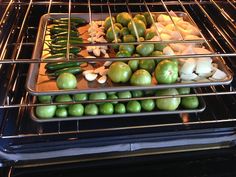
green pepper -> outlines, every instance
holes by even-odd
[[[73,61],[69,61],[71,62],[66,62],[52,63],[48,63],[45,65],[45,69],[53,71],[56,70],[65,68],[79,66],[85,62]]]
[[[51,37],[52,39],[58,37],[64,37],[68,36],[68,31],[65,31],[51,35]],[[70,37],[78,37],[79,35],[80,34],[76,31],[70,31]]]
[[[51,35],[52,35],[63,32],[67,32],[69,30],[66,28],[57,27],[54,27],[50,28],[50,31]],[[71,33],[72,31],[77,32],[76,30],[71,29]]]
[[[53,43],[55,43],[62,40],[67,40],[68,39],[67,36],[62,36],[64,37],[59,36],[59,37],[54,38],[50,41]],[[82,42],[84,40],[82,38],[76,37],[70,37],[70,41],[73,40],[74,41],[78,40]]]
[[[48,73],[48,75],[57,76],[63,73],[67,73],[76,74],[81,72],[84,70],[79,66],[75,66],[77,67],[72,67],[60,69],[55,71],[52,73]]]
[[[69,30],[68,29],[68,24],[55,24],[54,23],[53,28],[61,28]],[[77,31],[77,27],[75,25],[71,24],[71,28],[70,29],[74,31]]]
[[[66,55],[67,51],[67,48],[65,47],[63,48],[51,49],[50,53],[51,52],[53,54],[61,53],[65,53]],[[70,50],[69,53],[72,53],[76,55],[81,51],[81,48],[77,47],[72,47],[68,49]]]
[[[74,17],[70,19],[70,21],[77,24],[78,25],[83,25],[87,23],[88,22],[84,19],[79,17]],[[63,23],[68,22],[68,18],[61,18],[57,20],[53,20],[54,23]]]
[[[50,59],[48,60],[55,59],[62,59],[60,58],[66,59],[66,53],[56,53],[58,54],[54,54],[50,56],[49,56],[42,60],[47,60]],[[72,53],[69,54],[70,58],[70,59],[75,58],[76,58],[76,55]]]
[[[68,42],[72,45],[77,45],[83,43],[83,42],[81,38],[79,38],[75,40],[71,40]],[[55,44],[63,46],[66,46],[67,44],[67,40],[60,40],[55,43]]]

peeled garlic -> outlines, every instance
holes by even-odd
[[[94,56],[89,56],[91,55],[84,57],[86,58],[97,58]]]
[[[93,54],[96,56],[100,56],[101,53],[99,48],[95,48],[93,51]]]
[[[98,73],[105,69],[105,66],[101,66],[101,67],[95,69],[94,72],[94,73]]]
[[[106,66],[106,67],[111,65],[112,61],[107,61],[102,65]]]
[[[104,55],[104,58],[110,58],[109,55],[107,53]],[[107,66],[104,64],[104,66]],[[105,62],[105,63],[107,63]],[[109,66],[110,64],[108,66]]]
[[[105,55],[107,53],[106,50],[101,48],[100,50],[102,54],[103,53]]]
[[[108,76],[104,75],[98,79],[98,82],[101,84],[105,83],[107,79],[107,77]]]
[[[108,69],[103,69],[105,70],[101,70],[99,73],[99,75],[101,75],[102,76],[107,74],[108,73]]]
[[[98,74],[92,73],[89,73],[85,74],[85,76],[86,80],[91,81],[93,81],[97,78]]]
[[[95,48],[94,46],[87,46],[86,48],[88,52],[92,52]]]
[[[90,73],[94,73],[94,70],[86,70],[85,72],[84,70],[82,74],[85,76],[85,75]]]

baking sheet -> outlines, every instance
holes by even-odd
[[[131,117],[138,117],[142,116],[159,115],[174,114],[193,113],[202,112],[205,110],[206,106],[205,102],[203,98],[199,96],[198,98],[199,102],[199,104],[198,108],[194,109],[185,109],[181,108],[181,105],[177,110],[171,111],[165,111],[157,110],[156,105],[154,111],[148,112],[143,111],[138,113],[130,113],[120,114],[104,115],[88,116],[84,115],[79,117],[72,117],[60,118],[56,117],[49,119],[41,119],[37,117],[35,113],[35,108],[37,107],[31,107],[30,114],[30,116],[33,121],[40,122],[47,122],[62,121],[79,120],[98,119],[114,118]],[[196,94],[197,93],[196,89],[191,89],[191,92]],[[117,99],[118,100],[113,100],[115,101],[119,100]]]
[[[46,75],[44,67],[45,63],[37,64],[38,63],[31,64],[29,70],[26,84],[26,88],[29,93],[33,95],[50,95],[67,94],[84,93],[99,92],[114,91],[137,90],[142,90],[161,89],[168,88],[191,87],[210,86],[215,85],[219,85],[230,84],[232,80],[232,74],[229,70],[224,61],[221,57],[213,57],[213,62],[217,64],[219,68],[227,74],[227,76],[224,80],[216,81],[199,82],[195,81],[185,82],[177,82],[173,84],[157,84],[154,76],[152,80],[152,85],[148,86],[132,86],[127,83],[125,84],[117,84],[113,83],[108,79],[107,83],[101,84],[96,81],[88,82],[82,75],[77,75],[77,89],[69,90],[58,90],[56,84],[56,80]],[[68,14],[47,14],[41,17],[38,34],[35,47],[32,58],[41,60],[42,52],[44,48],[44,38],[43,40],[45,26],[48,19],[51,18],[55,18],[68,17]],[[110,14],[100,13],[92,14],[92,20],[103,20]],[[89,13],[79,13],[77,14],[72,14],[71,17],[81,17],[88,21],[89,21]],[[181,16],[192,24],[194,23],[191,20],[185,13],[181,12],[176,12],[177,16]],[[85,56],[89,54],[84,49],[81,55]],[[152,13],[156,15],[165,13],[161,12],[159,13]],[[97,62],[97,65],[101,65],[102,63]],[[85,29],[81,27],[82,33]],[[92,68],[91,64],[88,68]]]

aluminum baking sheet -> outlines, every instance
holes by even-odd
[[[171,111],[165,111],[157,110],[157,108],[154,109],[154,111],[148,112],[131,113],[119,114],[105,115],[87,116],[86,115],[78,117],[72,117],[60,118],[56,117],[49,119],[41,119],[36,116],[35,111],[35,107],[31,107],[30,114],[31,119],[34,121],[42,123],[45,122],[65,121],[75,120],[79,120],[98,119],[114,118],[131,117],[136,117],[145,116],[158,115],[175,114],[194,113],[202,112],[205,110],[206,106],[204,99],[200,96],[198,97],[199,103],[199,104],[198,108],[194,109],[185,109],[181,108],[181,105],[177,110]],[[193,90],[190,92],[194,93],[197,93],[196,89],[190,89]],[[115,99],[114,101],[116,101]]]
[[[210,86],[215,85],[223,85],[230,84],[232,80],[232,74],[222,58],[220,57],[213,57],[213,62],[217,64],[219,69],[225,72],[227,76],[224,80],[214,81],[203,81],[199,82],[195,81],[183,82],[177,82],[173,84],[157,84],[153,76],[153,80],[152,85],[148,86],[132,86],[127,83],[125,84],[118,84],[112,83],[109,79],[105,84],[100,84],[96,81],[90,82],[85,79],[81,74],[77,76],[78,83],[77,85],[77,89],[69,90],[58,90],[56,84],[56,80],[49,77],[50,76],[45,75],[45,71],[44,67],[45,63],[37,64],[39,63],[30,64],[29,72],[27,77],[26,88],[30,94],[35,95],[46,95],[67,94],[99,92],[114,91],[137,90],[141,90],[162,89],[167,88],[190,87]],[[44,35],[46,25],[49,18],[57,19],[63,17],[68,17],[68,14],[55,14],[47,14],[41,17],[36,43],[33,54],[32,59],[41,59],[45,45],[43,37]],[[109,14],[102,13],[98,14],[92,14],[92,20],[104,20]],[[81,17],[89,21],[89,13],[79,13],[77,14],[72,14],[71,17]],[[194,24],[191,20],[185,13],[181,12],[176,12],[177,16],[182,16],[185,20],[191,22],[189,23]],[[89,28],[85,26],[78,29],[83,33],[82,37],[88,37],[88,34],[83,32]],[[85,57],[88,53],[84,49],[81,54]],[[158,13],[153,13],[156,15],[164,13],[162,12]],[[102,64],[98,62],[97,65]],[[90,64],[88,68],[92,67]]]

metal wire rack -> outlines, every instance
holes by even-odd
[[[207,0],[203,1],[193,0],[182,0],[170,1],[162,0],[157,2],[153,1],[115,1],[77,1],[36,1],[32,0],[26,1],[2,1],[0,4],[1,14],[0,27],[0,61],[1,65],[0,70],[3,76],[0,80],[1,84],[0,88],[2,92],[0,96],[0,108],[9,108],[7,109],[1,109],[3,113],[0,125],[1,137],[5,139],[13,138],[64,135],[76,135],[80,133],[109,132],[143,129],[165,129],[168,127],[181,127],[185,129],[201,125],[211,125],[215,126],[222,123],[235,123],[236,118],[234,109],[235,99],[235,80],[229,86],[215,86],[204,88],[200,88],[200,93],[181,96],[204,96],[207,102],[207,110],[202,113],[178,115],[179,116],[167,116],[166,120],[162,120],[161,116],[147,118],[146,123],[139,118],[133,118],[136,122],[120,120],[105,120],[112,124],[101,125],[103,121],[94,127],[90,125],[93,121],[73,121],[68,123],[58,122],[49,125],[35,123],[28,119],[28,108],[34,106],[43,105],[31,103],[32,97],[25,89],[24,86],[28,65],[32,63],[38,63],[45,62],[37,58],[32,59],[31,56],[35,44],[39,20],[43,14],[59,12],[71,14],[81,12],[88,13],[91,22],[94,13],[108,13],[110,14],[124,10],[130,13],[146,11],[150,13],[157,11],[161,11],[169,14],[171,10],[177,10],[182,11],[189,15],[201,31],[202,39],[191,41],[182,40],[174,41],[156,41],[159,42],[168,43],[172,42],[181,43],[190,43],[192,42],[205,43],[216,51],[210,54],[173,56],[173,58],[218,57],[223,57],[233,73],[235,69],[235,63],[234,59],[236,55],[235,42],[236,34],[235,15],[233,12],[236,7],[236,2],[229,0],[225,1]],[[118,60],[117,58],[103,59],[90,59],[93,60]],[[110,43],[104,44],[80,44],[83,45],[111,45]],[[11,132],[9,126],[14,124]],[[71,46],[68,41],[67,49]],[[132,43],[137,45],[140,41]],[[149,57],[143,57],[147,59],[152,59]],[[125,61],[131,58],[124,58]],[[164,96],[160,98],[165,98],[169,96]],[[70,104],[75,102],[73,102],[64,104]],[[29,129],[28,125],[32,125]]]

